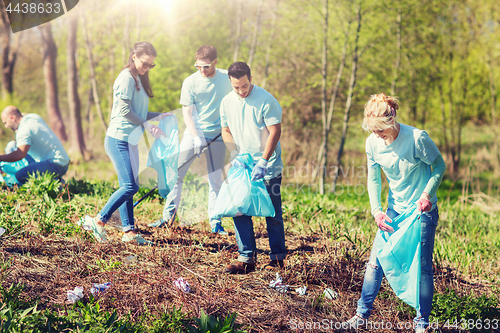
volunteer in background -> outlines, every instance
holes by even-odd
[[[208,146],[204,153],[206,158],[209,188],[208,215],[210,217],[216,203],[217,197],[223,181],[223,175],[222,171],[225,161],[226,148],[220,136],[221,130],[219,105],[221,101],[232,89],[228,79],[227,70],[216,68],[217,62],[217,50],[212,46],[205,45],[199,48],[195,55],[195,67],[199,70],[185,79],[182,85],[180,100],[183,111],[183,116],[186,127],[180,146],[178,178],[173,190],[173,201],[165,203],[162,219],[148,225],[154,227],[161,227],[175,220],[176,215],[181,199],[183,183],[184,178],[194,160],[193,156],[200,154],[203,149],[213,138],[220,137]],[[212,233],[227,234],[223,228],[220,220],[213,219],[209,221]]]

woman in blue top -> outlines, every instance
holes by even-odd
[[[139,162],[138,157],[138,143],[145,129],[149,131],[155,138],[166,135],[156,126],[147,121],[156,117],[162,118],[171,114],[167,113],[160,113],[148,112],[149,98],[154,97],[148,75],[149,70],[155,67],[154,61],[157,54],[152,44],[148,42],[140,42],[135,44],[125,68],[118,76],[114,83],[113,90],[113,104],[110,122],[105,139],[105,150],[113,163],[117,173],[120,187],[117,191],[113,193],[98,215],[92,219],[91,228],[96,239],[101,242],[106,241],[106,231],[104,227],[114,211],[119,209],[124,234],[122,238],[123,242],[135,242],[139,244],[151,243],[142,238],[142,236],[135,231],[133,211],[133,197],[139,188],[137,179]]]
[[[371,96],[365,107],[362,128],[373,133],[366,140],[366,149],[368,164],[368,178],[367,182],[372,214],[379,229],[389,232],[395,231],[390,225],[394,218],[405,211],[414,202],[422,213],[421,218],[421,265],[420,302],[414,322],[415,332],[424,332],[429,323],[434,288],[432,258],[435,232],[439,217],[438,213],[436,192],[441,182],[446,166],[438,149],[426,132],[413,127],[396,122],[397,111],[399,107],[397,99],[382,93]],[[366,269],[361,296],[358,301],[357,314],[346,323],[351,329],[364,326],[373,309],[372,305],[379,290],[384,272],[377,258],[377,251],[374,244]],[[388,209],[384,214],[381,204],[381,170],[382,168],[389,184]]]

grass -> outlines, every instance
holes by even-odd
[[[121,243],[119,230],[109,229],[110,244],[98,244],[76,224],[85,213],[94,217],[114,190],[114,183],[70,178],[63,188],[49,176],[29,180],[29,184],[17,190],[5,188],[0,192],[0,226],[8,230],[0,239],[0,298],[0,330],[8,331],[7,325],[32,331],[70,331],[183,332],[187,330],[202,331],[209,324],[221,328],[232,322],[245,325],[243,329],[254,332],[294,331],[292,323],[299,325],[306,321],[339,323],[351,316],[360,293],[364,267],[376,229],[370,214],[367,193],[349,188],[322,196],[314,192],[314,187],[283,186],[283,204],[288,252],[287,267],[282,273],[284,283],[290,285],[290,292],[283,295],[266,288],[274,275],[261,271],[243,276],[226,276],[221,269],[237,255],[231,219],[224,219],[223,224],[231,232],[228,237],[210,234],[204,212],[207,202],[207,185],[190,174],[185,181],[184,199],[187,211],[194,212],[186,226],[167,229],[153,229],[145,226],[160,216],[163,200],[155,193],[136,208],[136,221],[144,237],[155,242],[155,247],[136,247]],[[463,184],[446,182],[437,194],[441,198],[440,217],[435,247],[436,289],[432,319],[440,323],[443,331],[458,331],[463,328],[442,327],[446,319],[453,321],[494,319],[499,317],[500,271],[498,257],[500,246],[497,214],[484,211],[470,200],[463,200]],[[372,321],[410,322],[415,311],[396,298],[385,281],[375,305]],[[259,262],[265,262],[269,252],[264,218],[255,220]],[[67,305],[65,291],[84,285],[85,297],[80,304]],[[112,288],[96,300],[88,292],[92,284],[106,281],[112,282]],[[185,295],[174,288],[172,282],[179,277],[189,280],[193,292]],[[327,300],[320,296],[325,288],[332,288],[340,295],[337,299]],[[299,296],[292,291],[305,284],[308,288],[307,296]],[[141,188],[135,199],[147,192],[149,188]]]
[[[64,187],[48,176],[32,179],[21,189],[1,188],[0,193],[0,226],[8,231],[0,237],[0,332],[84,331],[93,332],[177,332],[227,331],[272,332],[312,331],[326,321],[330,329],[353,315],[361,291],[364,269],[377,228],[369,211],[369,201],[364,185],[364,155],[356,152],[346,157],[342,181],[336,189],[322,196],[317,193],[317,186],[308,185],[310,170],[288,169],[285,173],[282,195],[288,254],[285,268],[281,273],[284,283],[290,285],[288,294],[280,294],[266,287],[275,275],[259,270],[249,275],[229,276],[222,273],[223,267],[237,256],[236,242],[231,218],[223,218],[223,224],[230,234],[225,237],[209,233],[207,216],[208,188],[203,178],[190,174],[185,179],[179,225],[168,229],[147,228],[147,223],[160,219],[164,202],[156,192],[135,208],[136,223],[145,238],[154,241],[155,247],[137,247],[121,243],[120,229],[108,228],[110,244],[99,244],[77,225],[81,216],[97,214],[118,185],[110,163],[105,157],[91,163],[79,162],[71,167]],[[477,139],[465,134],[463,174],[457,180],[445,179],[438,191],[440,218],[435,241],[435,292],[431,319],[442,332],[461,332],[479,330],[476,324],[489,322],[491,328],[500,315],[500,221],[500,187],[491,170],[491,160],[487,153],[491,132],[483,131]],[[396,297],[384,280],[371,320],[375,323],[410,323],[416,312]],[[265,220],[257,217],[254,221],[259,263],[268,261],[269,250]],[[66,303],[66,291],[82,285],[85,297],[75,305]],[[95,298],[89,292],[92,283],[112,282],[112,287],[104,294]],[[174,288],[172,283],[180,276],[190,282],[192,293],[185,294]],[[140,199],[154,184],[146,178],[134,199]],[[331,301],[321,296],[326,288],[334,289],[339,296]],[[353,150],[362,150],[362,140],[350,143]],[[307,295],[299,296],[294,290],[307,285]],[[115,214],[109,223],[119,227],[119,217]],[[476,148],[478,139],[487,148]],[[479,331],[496,331],[483,326]],[[477,130],[465,128],[463,134]],[[382,197],[388,196],[385,186]]]

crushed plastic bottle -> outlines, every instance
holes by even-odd
[[[269,287],[275,289],[279,292],[282,293],[286,293],[288,289],[289,285],[285,285],[282,283],[282,279],[279,275],[279,273],[276,273],[276,279],[270,282]]]
[[[103,294],[112,286],[111,282],[104,282],[106,283],[98,284],[93,283],[93,286],[90,291],[94,296],[98,295]]]
[[[181,277],[179,278],[173,282],[175,288],[184,292],[184,293],[188,293],[191,291],[189,283]]]
[[[0,236],[4,234],[6,231],[4,228],[0,227]]]
[[[74,290],[68,290],[67,293],[67,297],[69,302],[74,304],[75,303],[83,298],[83,287],[75,287]]]

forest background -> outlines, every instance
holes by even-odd
[[[50,316],[58,316],[57,326],[66,323],[66,289],[105,280],[114,282],[113,289],[98,303],[89,302],[75,314],[78,328],[81,320],[91,323],[96,315],[108,326],[128,325],[127,315],[153,333],[151,326],[179,323],[183,313],[190,318],[202,317],[201,310],[221,318],[237,311],[239,321],[258,331],[288,331],[292,320],[331,318],[338,323],[351,317],[362,285],[363,267],[376,229],[369,211],[366,182],[364,142],[369,133],[361,129],[364,104],[372,94],[382,92],[400,97],[399,121],[426,130],[442,152],[448,168],[439,191],[440,219],[435,245],[436,291],[432,318],[442,325],[451,320],[498,320],[500,312],[499,281],[500,142],[499,138],[500,34],[500,8],[495,0],[398,0],[246,0],[116,0],[110,1],[82,0],[68,14],[36,28],[12,34],[4,7],[0,28],[2,108],[12,103],[24,113],[40,113],[65,145],[72,158],[64,191],[58,191],[59,183],[47,179],[31,180],[27,188],[0,191],[0,224],[7,230],[1,240],[0,296],[6,307],[0,311],[2,328],[9,307],[21,328],[26,324],[25,311],[31,310],[39,327],[51,326]],[[151,41],[159,54],[150,75],[155,97],[150,100],[150,111],[175,113],[183,128],[179,102],[182,81],[194,71],[194,54],[201,45],[214,45],[218,51],[218,68],[227,68],[235,59],[250,64],[254,83],[272,92],[283,108],[281,145],[285,164],[283,202],[289,257],[283,277],[286,284],[309,287],[307,296],[273,294],[267,287],[270,277],[263,273],[229,278],[219,272],[236,253],[230,219],[222,221],[231,233],[228,239],[209,233],[202,222],[191,228],[153,230],[144,226],[161,215],[161,200],[156,194],[135,209],[141,231],[157,245],[147,249],[131,248],[118,242],[102,247],[76,225],[81,215],[96,215],[117,185],[117,176],[104,150],[104,138],[111,111],[113,82],[125,64],[135,41]],[[414,314],[383,285],[374,320],[409,322]],[[206,207],[206,189],[201,178],[188,175],[182,202],[192,199],[199,208]],[[187,296],[171,289],[171,282],[181,276],[191,281],[194,292]],[[254,221],[263,259],[267,243],[264,221]],[[330,302],[321,297],[326,286],[335,289],[341,297]],[[0,148],[15,136],[0,125]],[[140,265],[125,263],[131,254]],[[164,313],[157,323],[148,316]],[[55,312],[36,313],[37,308]],[[18,302],[19,295],[31,302]],[[90,320],[79,317],[91,312]]]
[[[261,0],[201,1],[152,0],[146,4],[132,0],[107,2],[83,0],[67,14],[42,26],[14,34],[10,33],[6,12],[2,17],[2,105],[17,104],[22,111],[40,113],[67,146],[76,165],[82,159],[98,166],[95,173],[86,171],[87,176],[105,178],[113,175],[98,175],[102,165],[96,161],[106,160],[102,144],[111,109],[113,81],[125,64],[133,42],[145,40],[153,43],[158,52],[157,65],[150,73],[155,96],[150,102],[150,110],[158,112],[177,110],[182,81],[194,71],[194,52],[204,43],[216,46],[219,56],[218,68],[226,68],[235,60],[247,62],[252,67],[253,83],[264,87],[278,99],[283,109],[283,132],[281,140],[285,165],[294,172],[285,173],[285,178],[305,183],[319,183],[319,191],[330,191],[340,175],[343,182],[350,170],[364,166],[364,138],[368,135],[360,127],[364,103],[371,94],[382,92],[401,97],[401,106],[398,115],[401,122],[427,130],[438,145],[448,165],[447,177],[456,180],[467,173],[479,177],[495,192],[495,180],[500,174],[498,91],[500,84],[500,10],[493,0],[473,1],[330,1]],[[13,139],[12,133],[2,133],[2,141]]]

